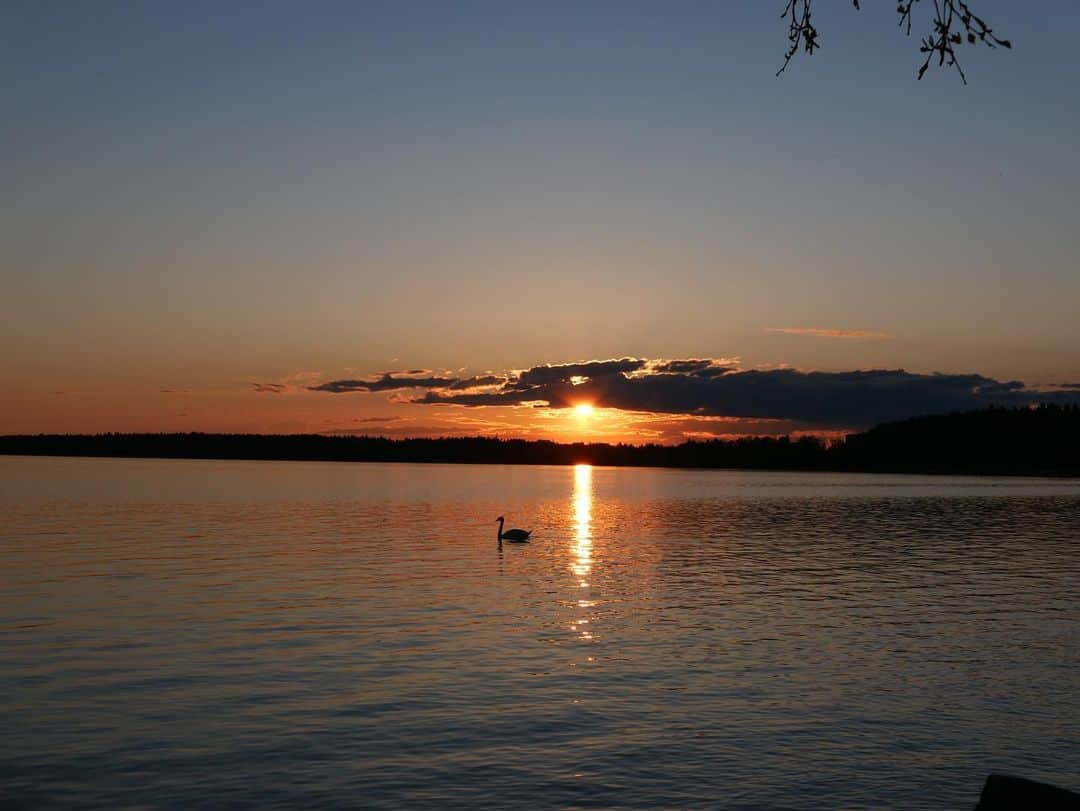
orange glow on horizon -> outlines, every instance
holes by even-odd
[[[640,412],[608,407],[593,399],[571,400],[567,407],[536,407],[532,404],[506,408],[422,407],[405,398],[394,400],[381,393],[332,396],[309,391],[293,376],[276,378],[273,387],[252,388],[249,383],[216,386],[166,387],[147,392],[134,387],[72,386],[62,391],[14,392],[0,403],[0,433],[26,433],[183,432],[288,434],[295,433],[402,438],[495,436],[503,439],[548,440],[563,443],[584,442],[642,444],[676,444],[685,440],[809,434],[836,438],[848,432],[842,429],[802,430],[786,421]]]

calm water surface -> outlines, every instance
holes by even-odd
[[[482,808],[971,808],[987,772],[1003,770],[1080,789],[1080,483],[1059,481],[575,468],[0,458],[0,790],[8,802],[54,806],[310,806]],[[497,546],[495,516],[536,532],[533,544]]]

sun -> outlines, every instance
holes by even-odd
[[[594,411],[594,406],[589,403],[579,403],[574,406],[574,410],[577,417],[582,418],[590,417]]]

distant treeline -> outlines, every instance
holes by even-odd
[[[391,439],[363,436],[228,434],[189,433],[167,434],[25,435],[0,437],[0,454],[273,460],[528,464],[636,466],[935,473],[1080,475],[1080,406],[1047,405],[1031,409],[993,409],[924,417],[882,425],[831,443],[816,437],[752,437],[729,440],[689,441],[678,445],[577,443],[488,438]]]

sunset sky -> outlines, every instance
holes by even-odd
[[[0,169],[6,203],[0,213],[1,433],[176,430],[375,433],[393,436],[468,434],[638,441],[797,431],[837,432],[911,414],[980,406],[1080,399],[1080,48],[1080,3],[977,0],[977,7],[1014,49],[961,51],[970,85],[941,68],[916,81],[919,36],[903,37],[892,3],[819,3],[820,53],[798,56],[779,78],[787,31],[781,0],[725,2],[50,3],[7,3],[0,33]]]

